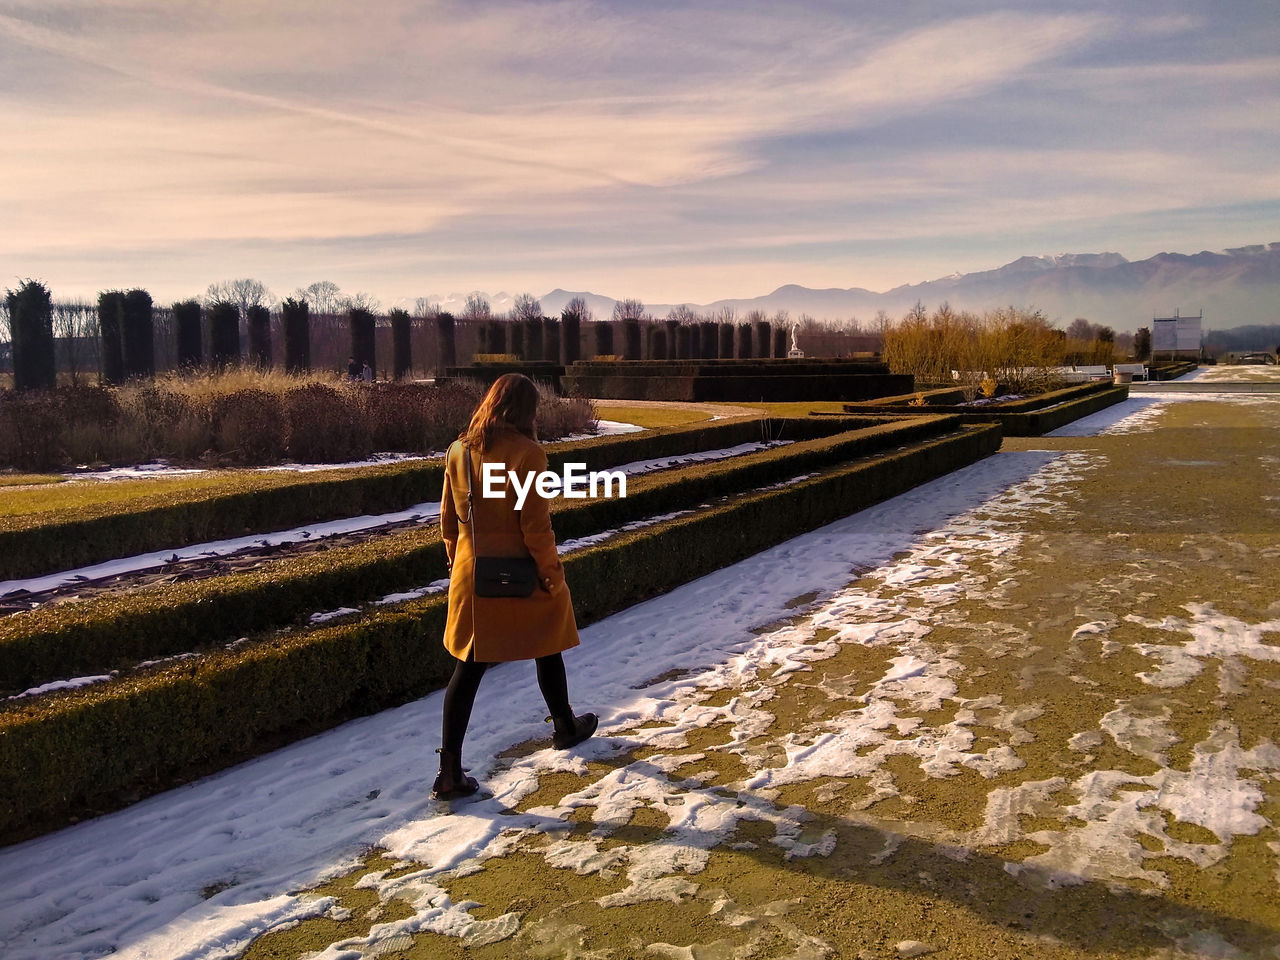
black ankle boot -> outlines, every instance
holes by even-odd
[[[437,752],[440,756],[440,768],[434,782],[431,795],[433,799],[448,801],[472,795],[479,790],[477,779],[464,775],[461,765],[460,754],[438,748]]]
[[[571,713],[564,717],[552,717],[555,730],[553,737],[553,746],[557,749],[568,749],[588,739],[596,731],[598,724],[598,718],[593,712],[575,716]]]

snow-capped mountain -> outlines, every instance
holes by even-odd
[[[823,319],[872,321],[879,309],[898,317],[918,301],[931,308],[945,301],[956,309],[980,311],[1009,305],[1038,309],[1064,325],[1079,316],[1125,331],[1146,325],[1152,317],[1204,311],[1206,330],[1280,322],[1280,242],[1189,254],[1163,253],[1135,262],[1113,252],[1025,256],[992,270],[960,274],[877,292],[858,287],[819,289],[787,284],[764,296],[720,300],[705,304],[687,304],[703,314],[729,306],[740,316],[750,310],[789,311],[794,317],[804,313]],[[556,289],[539,297],[545,315],[557,315],[572,297],[582,296],[598,319],[610,316],[616,299],[605,295]],[[441,308],[461,314],[466,294],[453,294],[440,300]],[[488,298],[495,314],[509,310],[514,297],[505,293]],[[675,304],[646,304],[651,314],[663,317]]]

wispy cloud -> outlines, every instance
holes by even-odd
[[[666,9],[581,0],[547,3],[223,3],[50,0],[39,7],[0,2],[0,117],[25,137],[0,143],[0,192],[6,220],[0,255],[22,273],[65,268],[79,252],[85,263],[134,259],[140,283],[172,289],[215,244],[246,259],[240,274],[271,263],[281,289],[315,278],[314,243],[353,245],[334,264],[371,262],[361,238],[394,237],[397,275],[377,274],[387,297],[433,287],[512,286],[498,272],[523,263],[543,263],[544,287],[564,284],[576,258],[618,262],[617,273],[655,299],[706,299],[739,291],[710,288],[748,274],[761,286],[794,280],[820,262],[830,285],[882,285],[919,278],[910,262],[862,276],[854,255],[874,238],[925,237],[934,245],[978,239],[987,257],[994,217],[1035,218],[1048,241],[1054,224],[1096,222],[1100,245],[1117,246],[1117,217],[1168,209],[1256,203],[1274,191],[1274,130],[1250,131],[1250,117],[1274,117],[1279,96],[1265,28],[1215,24],[1212,15],[1151,17],[1112,7],[1050,13],[997,9],[957,18],[942,4],[927,21],[910,21],[882,10],[847,16],[804,4],[695,4]],[[1187,124],[1188,129],[1249,133],[1244,151],[1211,144],[1191,153],[1151,136],[1153,125]],[[1122,40],[1141,29],[1161,50],[1128,55]],[[1243,35],[1230,58],[1195,46],[1207,36],[1222,48],[1233,32]],[[698,251],[708,251],[698,290],[671,289],[697,274]],[[778,272],[762,276],[752,252],[765,250]],[[290,268],[288,244],[309,252]],[[333,279],[368,288],[367,274]]]

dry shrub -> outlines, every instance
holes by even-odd
[[[432,386],[432,398],[425,426],[427,434],[427,445],[434,450],[444,449],[465,430],[475,409],[487,389],[484,384],[469,380],[452,380]]]
[[[212,425],[215,444],[214,450],[221,460],[242,464],[266,464],[279,462],[284,456],[286,449],[286,424],[283,404],[278,394],[258,389],[241,389],[214,400],[212,407]]]
[[[342,462],[361,458],[376,450],[422,453],[441,450],[464,430],[486,387],[477,382],[458,380],[435,384],[348,384],[328,376],[293,377],[277,372],[238,369],[219,375],[168,376],[118,387],[63,387],[50,391],[0,392],[0,467],[47,471],[82,464],[135,464],[159,457],[183,463],[211,459],[224,464],[253,465],[276,463],[286,458],[309,463]],[[541,386],[538,431],[545,440],[592,430],[596,413],[587,399],[561,399]]]
[[[328,463],[345,462],[365,456],[370,452],[369,434],[364,421],[358,395],[349,387],[335,387],[318,381],[291,388],[284,395],[283,403],[287,425],[287,447],[289,456],[300,463]]]
[[[198,402],[166,383],[151,383],[143,386],[124,390],[128,419],[133,429],[142,439],[145,449],[142,457],[187,460],[199,458],[214,447],[213,414],[212,405],[206,401]]]
[[[3,458],[2,465],[27,470],[44,470],[56,467],[61,463],[63,455],[59,441],[62,423],[56,392],[50,391],[28,390],[24,391],[6,391],[0,398],[0,454]]]
[[[558,397],[548,388],[539,384],[540,399],[537,417],[538,433],[544,440],[595,432],[597,416],[594,405],[589,399],[578,397]]]
[[[365,417],[373,450],[424,453],[430,449],[431,421],[429,410],[434,400],[432,386],[424,384],[401,384],[383,383],[373,385],[365,390]]]

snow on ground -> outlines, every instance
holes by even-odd
[[[23,590],[36,593],[79,581],[92,581],[157,568],[171,563],[214,556],[227,556],[246,550],[321,539],[408,521],[431,522],[438,518],[440,506],[438,501],[417,504],[401,511],[380,515],[365,515],[326,522],[309,524],[282,531],[214,541],[131,556],[71,570],[31,578],[0,581],[0,596]]]
[[[20,591],[37,593],[80,581],[92,581],[157,568],[171,563],[214,556],[227,556],[246,550],[321,539],[415,520],[424,523],[438,520],[440,504],[433,501],[414,505],[405,510],[379,515],[367,515],[301,526],[288,530],[209,542],[151,552],[33,578],[0,581],[0,597]],[[744,443],[736,446],[671,457],[629,463],[615,469],[636,476],[691,464],[732,458],[786,444],[792,441]]]
[[[831,604],[857,572],[882,564],[930,531],[1036,473],[1057,455],[1034,450],[994,456],[583,629],[581,646],[566,655],[576,707],[600,712],[603,734],[567,755],[543,749],[503,769],[490,759],[519,741],[546,734],[539,721],[545,712],[527,663],[496,666],[482,688],[466,744],[469,763],[494,796],[461,807],[448,817],[429,797],[440,712],[440,693],[350,724],[109,815],[0,852],[0,941],[7,960],[98,957],[155,958],[231,957],[253,937],[290,918],[323,914],[332,904],[287,894],[353,868],[371,846],[390,848],[396,856],[426,856],[436,870],[456,865],[502,843],[502,831],[528,826],[498,812],[534,788],[538,773],[556,769],[585,771],[584,762],[634,745],[645,724],[670,718],[691,685],[654,679],[674,671],[731,681],[764,650],[780,668],[813,653],[803,641],[777,632],[763,641],[750,630],[798,613],[787,602],[814,592]],[[672,884],[660,859],[685,846],[704,851],[738,815],[774,820],[779,842],[792,842],[796,856],[816,852],[798,841],[798,826],[763,801],[746,814],[734,814],[719,803],[706,808],[714,828],[690,823],[669,845],[655,847],[654,860],[628,864],[635,898],[651,896]],[[422,928],[469,929],[475,923],[462,908],[432,899],[430,878],[417,876]],[[595,784],[600,809],[637,802],[624,783]],[[916,664],[904,660],[884,685],[926,683]],[[555,829],[558,818],[542,810],[532,828]]]
[[[1265,404],[1275,402],[1276,394],[1159,392],[1152,391],[1130,395],[1127,399],[1088,416],[1079,419],[1047,434],[1048,437],[1083,437],[1101,435],[1114,435],[1152,431],[1166,404],[1178,402],[1219,402],[1249,404]]]
[[[110,481],[188,475],[210,472],[203,468],[186,468],[173,466],[161,459],[149,463],[98,470],[74,470],[61,475],[68,480]],[[258,472],[297,472],[301,473],[351,469],[412,461],[438,459],[445,455],[444,449],[423,454],[388,452],[375,453],[366,459],[337,463],[313,463],[309,464],[289,463],[248,469]],[[646,430],[642,426],[610,420],[598,420],[596,432],[566,436],[555,442],[588,439],[599,436],[621,435]]]

